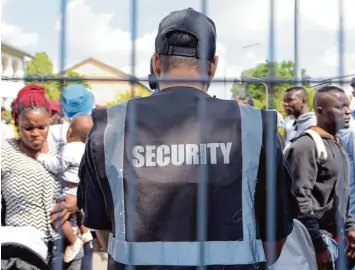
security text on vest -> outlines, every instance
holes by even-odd
[[[147,167],[166,166],[170,164],[177,166],[185,164],[189,165],[206,164],[215,164],[219,163],[226,164],[230,164],[230,154],[232,145],[232,141],[227,143],[215,143],[193,144],[154,145],[145,145],[147,146],[138,145],[133,147],[132,152],[133,157],[132,164],[135,167]]]

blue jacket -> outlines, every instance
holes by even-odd
[[[355,169],[354,165],[355,153],[355,125],[351,123],[350,127],[347,129],[343,129],[338,132],[338,136],[340,140],[342,145],[346,151],[348,155],[350,166],[350,202],[349,209],[350,213],[354,218],[355,216]]]

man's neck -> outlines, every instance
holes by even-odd
[[[317,126],[325,131],[331,135],[335,137],[336,133],[336,130],[333,128],[331,128],[321,123],[318,123]]]
[[[307,113],[309,113],[309,108],[304,108],[298,115],[294,115],[294,118],[297,119],[303,115]]]
[[[163,77],[167,77],[172,79],[176,79],[178,81],[172,82],[163,82],[159,83],[159,89],[162,90],[172,87],[190,87],[194,88],[207,92],[207,86],[202,83],[198,82],[190,82],[186,81],[178,82],[180,78],[180,80],[187,80],[189,79],[196,80],[202,76],[194,69],[186,70],[177,69],[173,69],[166,73],[160,75]]]
[[[164,91],[166,89],[173,87],[189,87],[198,89],[205,92],[205,91],[202,86],[203,85],[189,83],[185,83],[181,82],[183,83],[168,83],[160,84],[160,91]]]

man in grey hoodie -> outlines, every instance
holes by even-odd
[[[286,148],[290,142],[294,139],[298,137],[307,129],[311,126],[316,126],[316,117],[314,112],[310,112],[308,102],[308,93],[306,89],[302,87],[296,86],[287,89],[284,98],[283,103],[285,110],[288,115],[292,115],[295,119],[291,129],[292,133],[288,134],[286,144]]]

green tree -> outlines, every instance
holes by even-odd
[[[255,106],[264,110],[266,106],[266,90],[264,85],[260,83],[256,84],[234,84],[231,89],[233,97],[236,98],[244,95],[247,96],[249,95],[253,98]],[[274,63],[275,76],[278,78],[289,79],[293,79],[294,69],[294,63],[291,61],[283,61],[280,63]],[[242,77],[265,78],[269,76],[269,70],[270,62],[266,61],[267,62],[259,64],[254,68],[242,71]],[[291,84],[278,84],[274,85],[275,97],[275,106],[278,111],[283,112],[283,107],[282,102],[284,94],[286,89],[292,86]],[[312,102],[314,93],[313,94],[313,90],[310,90],[309,85],[305,84],[304,86],[309,92],[310,98],[310,102]],[[301,72],[302,79],[308,79],[310,78],[307,74],[305,69],[302,69]]]
[[[25,71],[25,76],[54,76],[53,69],[53,65],[52,61],[48,57],[47,53],[43,52],[40,52],[35,54],[34,58],[30,61],[27,64]],[[49,98],[59,100],[60,96],[60,93],[58,87],[58,83],[54,81],[39,81],[41,80],[37,81],[26,82],[26,84],[38,84],[44,87],[46,91],[46,94]]]
[[[58,77],[58,74],[53,73],[53,64],[47,53],[43,52],[40,52],[35,54],[34,58],[30,61],[27,64],[25,72],[25,76],[45,76]],[[47,97],[51,99],[60,100],[60,95],[61,83],[58,81],[47,81],[40,80],[36,81],[26,82],[26,84],[39,84],[45,88]],[[80,83],[85,85],[86,87],[91,88],[87,81],[79,74],[75,72],[70,71],[65,74],[65,77],[78,78],[78,81],[72,82],[65,81],[63,85],[64,87],[70,84],[76,83]]]
[[[78,80],[74,81],[65,81],[63,85],[64,85],[64,87],[70,84],[72,84],[77,83],[82,84],[87,88],[91,89],[91,87],[87,80],[81,75],[78,73],[73,71],[69,71],[65,73],[65,77],[68,78],[74,78]]]
[[[109,107],[120,103],[128,100],[132,98],[132,90],[128,90],[128,91],[121,93],[119,93],[117,94],[115,99],[105,104],[105,106]],[[137,97],[145,97],[150,95],[152,93],[148,89],[141,86],[136,86],[134,90]]]

